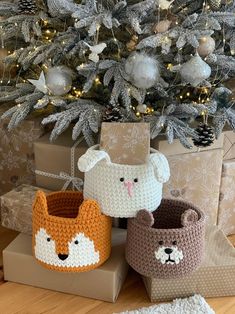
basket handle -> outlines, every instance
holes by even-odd
[[[145,209],[141,209],[143,210],[138,211],[136,218],[137,222],[145,226],[152,227],[154,223],[154,219],[153,214]]]
[[[84,200],[80,207],[79,208],[79,212],[77,218],[78,219],[87,219],[101,216],[101,210],[98,204],[95,200],[91,200],[87,199],[89,200]]]
[[[44,215],[47,215],[48,213],[48,209],[46,195],[43,191],[39,190],[40,191],[37,191],[33,205],[33,210],[34,212],[38,212]]]

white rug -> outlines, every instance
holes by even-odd
[[[196,295],[191,297],[183,299],[177,299],[175,300],[171,303],[156,305],[149,307],[143,308],[136,310],[123,312],[118,314],[215,314],[215,313],[208,304],[203,297],[199,295]]]

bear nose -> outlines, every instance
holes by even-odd
[[[168,248],[167,248],[164,250],[166,254],[170,254],[174,251],[172,249]]]
[[[68,255],[64,254],[58,254],[59,259],[63,261],[68,258]]]

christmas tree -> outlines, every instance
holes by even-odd
[[[55,123],[51,136],[52,141],[71,125],[73,126],[73,140],[82,133],[89,145],[93,145],[93,134],[98,132],[102,121],[148,121],[151,126],[151,134],[152,138],[165,133],[170,144],[177,137],[185,147],[191,147],[188,138],[193,138],[198,147],[202,135],[202,146],[213,143],[213,132],[217,138],[226,124],[235,130],[235,115],[232,85],[235,74],[235,2],[227,0],[147,0],[143,1],[93,0],[74,1],[70,0],[20,0],[13,3],[1,1],[0,6],[1,21],[0,26],[2,49],[8,51],[1,75],[0,101],[13,103],[1,118],[10,118],[9,129],[16,127],[21,121],[34,112],[42,116],[42,124]],[[12,68],[16,69],[16,77],[9,74]]]

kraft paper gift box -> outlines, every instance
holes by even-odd
[[[175,140],[172,144],[168,144],[165,139],[156,140],[152,142],[152,146],[165,154],[169,162],[171,174],[170,180],[163,186],[163,197],[188,201],[201,208],[205,212],[207,220],[207,224],[217,224],[218,209],[221,177],[223,153],[223,136],[210,147],[199,151],[195,146],[190,150],[185,148],[180,144],[179,140]]]
[[[36,192],[40,189],[36,187],[29,185],[22,185],[1,196],[1,222],[4,227],[24,233],[32,235],[32,206]],[[43,189],[46,193],[50,191]]]
[[[74,142],[72,139],[71,131],[70,130],[60,135],[58,139],[51,143],[49,139],[49,134],[42,137],[34,143],[35,160],[36,168],[36,185],[53,191],[57,191],[63,189],[77,189],[81,188],[81,180],[85,175],[78,170],[77,164],[78,158],[85,153],[88,147],[83,137]]]
[[[224,134],[224,160],[226,160],[235,159],[235,132],[233,131],[225,131]]]
[[[96,269],[88,272],[80,273],[65,273],[53,271],[42,267],[32,256],[32,240],[31,236],[21,234],[3,251],[4,273],[5,280],[33,286],[77,295],[101,300],[109,302],[115,302],[118,296],[127,274],[129,268],[124,255],[125,248],[126,232],[125,230],[117,229],[113,229],[112,238],[112,243],[113,243],[111,256],[103,265]]]
[[[33,146],[33,142],[45,133],[45,132],[40,123],[40,119],[36,118],[29,118],[21,123],[17,128],[9,132],[7,128],[9,120],[0,120],[0,195],[5,193],[22,184],[35,184],[35,176],[34,172],[35,168]],[[0,116],[9,108],[5,105],[1,105],[0,110]]]
[[[150,153],[150,128],[149,123],[111,123],[105,122],[102,123],[100,143],[100,147],[106,151],[109,155],[112,162],[120,164],[130,164],[128,165],[144,164],[146,161]]]
[[[221,230],[216,226],[209,226],[207,232],[206,246],[204,260],[199,269],[189,276],[178,279],[162,279],[142,277],[151,302],[165,301],[177,298],[182,298],[191,296],[195,294],[200,294],[204,297],[218,297],[231,296],[235,295],[235,250],[231,243],[227,239]]]
[[[223,230],[226,235],[235,234],[235,159],[233,160],[228,160],[223,162],[223,167],[221,183],[220,198],[219,205],[218,226]]]

